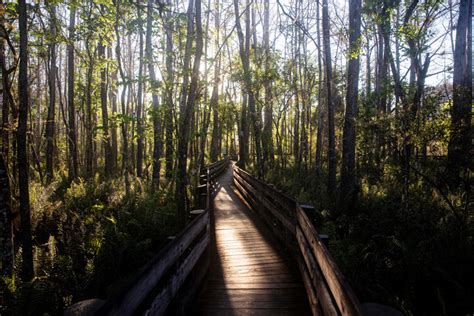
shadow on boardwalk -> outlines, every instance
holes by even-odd
[[[280,248],[272,237],[266,230],[262,222],[249,210],[236,193],[232,184],[232,167],[228,169],[220,178],[214,201],[213,232],[212,258],[211,265],[207,280],[196,301],[193,310],[196,315],[310,315],[305,289],[297,271],[289,255]]]

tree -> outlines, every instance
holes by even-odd
[[[5,162],[3,158],[3,154],[0,154],[0,224],[0,258],[1,276],[11,276],[13,272],[13,247],[12,234],[11,213],[12,215],[10,204],[10,185]]]
[[[214,62],[214,75],[213,86],[210,103],[210,107],[212,111],[213,115],[213,127],[212,131],[211,152],[210,157],[212,162],[217,161],[219,154],[219,143],[220,139],[219,130],[219,87],[218,88],[220,78],[221,55],[220,51]],[[219,38],[220,33],[219,31],[220,25],[219,2],[221,0],[217,0],[216,3],[215,24],[216,32],[215,45],[217,49],[220,43]]]
[[[69,23],[69,41],[67,49],[68,86],[68,142],[70,158],[69,159],[69,178],[74,179],[78,174],[78,153],[77,144],[76,121],[76,117],[74,100],[75,96],[74,84],[75,76],[75,54],[74,50],[75,32],[75,23],[76,9],[74,4],[71,4],[69,10],[70,10]]]
[[[136,173],[137,177],[142,177],[142,172],[144,145],[144,128],[143,119],[144,115],[143,100],[143,60],[144,56],[143,33],[143,29],[142,10],[140,6],[137,6],[139,29],[139,55],[138,84],[136,116],[137,122],[137,144]]]
[[[332,73],[331,50],[330,40],[328,2],[327,0],[323,0],[322,5],[322,23],[324,55],[325,57],[324,61],[326,86],[328,125],[328,191],[331,196],[334,197],[336,186],[336,159],[335,136],[334,113],[334,106],[332,86]]]
[[[104,146],[104,172],[106,179],[112,175],[112,153],[109,132],[108,104],[107,95],[107,69],[105,63],[105,47],[103,43],[102,44],[103,39],[99,39],[97,51],[98,51],[98,56],[101,61],[100,76],[100,100],[102,116],[103,148]]]
[[[54,154],[55,120],[56,89],[56,75],[57,71],[56,58],[56,32],[57,34],[56,25],[57,24],[56,17],[56,8],[54,4],[51,4],[49,8],[50,12],[50,27],[51,37],[49,45],[49,52],[50,60],[48,85],[49,83],[49,103],[45,134],[46,142],[46,182],[51,182],[54,176]]]
[[[317,124],[316,147],[315,158],[317,172],[321,172],[322,158],[323,134],[323,114],[322,93],[323,89],[322,70],[322,57],[321,48],[320,19],[320,6],[319,1],[317,1],[316,14],[317,14],[316,21],[317,36],[318,68],[318,94],[317,117]]]
[[[130,193],[129,168],[128,152],[129,148],[128,137],[128,125],[126,116],[127,112],[126,107],[126,94],[127,90],[130,90],[130,83],[126,83],[128,84],[124,84],[121,95],[121,102],[122,118],[121,123],[122,145],[122,171],[124,178],[126,194],[129,195]],[[118,68],[122,82],[130,81],[125,74],[122,63],[121,46],[121,38],[119,30],[119,22],[121,10],[121,0],[116,0],[116,11],[114,27],[115,28],[116,42],[115,50],[116,54]]]
[[[29,184],[29,169],[27,149],[27,131],[29,104],[28,85],[28,43],[27,8],[25,0],[19,0],[18,13],[19,11],[19,31],[20,35],[19,58],[19,110],[17,136],[17,159],[20,213],[21,221],[20,242],[22,249],[22,257],[21,278],[25,281],[29,281],[34,277],[33,267],[32,244],[30,209]]]
[[[165,175],[168,180],[172,177],[173,167],[173,152],[174,148],[173,143],[173,96],[174,76],[173,65],[173,39],[172,35],[173,27],[173,22],[170,8],[166,14],[165,22],[166,44],[166,70],[165,93],[165,112],[164,116],[166,140],[165,151]],[[170,6],[171,1],[169,1],[167,6]]]
[[[176,183],[176,197],[178,217],[178,221],[183,225],[186,221],[186,216],[188,208],[187,203],[187,177],[186,173],[187,165],[187,156],[190,128],[189,123],[194,109],[198,91],[197,90],[198,86],[200,62],[203,48],[203,36],[201,18],[201,0],[195,0],[195,15],[193,18],[193,0],[190,0],[188,10],[188,40],[191,35],[189,31],[193,29],[192,24],[195,19],[196,33],[196,43],[193,68],[188,92],[185,98],[186,102],[182,105],[179,124],[178,155],[178,161]],[[186,50],[190,49],[190,45],[186,45]]]
[[[158,87],[153,60],[152,40],[153,4],[153,0],[148,0],[147,11],[146,45],[146,53],[148,66],[148,70],[150,77],[150,82],[152,91],[153,113],[152,111],[153,123],[153,170],[152,174],[153,184],[157,187],[159,184],[161,164],[160,163],[160,159],[162,147],[161,136],[161,122],[159,114],[159,103],[157,91]]]
[[[347,203],[353,203],[355,196],[355,187],[356,183],[355,166],[356,132],[355,126],[358,109],[358,86],[360,65],[359,65],[361,26],[361,0],[349,0],[349,40],[348,63],[347,78],[346,105],[344,121],[341,178],[340,201],[344,201]]]
[[[246,34],[245,39],[243,33],[240,21],[240,17],[238,0],[234,0],[234,9],[236,21],[236,27],[239,40],[239,52],[243,70],[243,77],[244,89],[243,89],[247,96],[248,107],[253,129],[252,130],[254,135],[257,165],[257,174],[261,179],[263,176],[263,165],[261,159],[261,141],[259,121],[255,106],[255,94],[252,85],[252,76],[250,70],[250,38],[251,34],[250,29],[250,3],[248,0],[245,11]],[[245,166],[245,152],[243,152],[244,158],[242,165]],[[246,141],[244,137],[242,137],[242,142]],[[240,146],[246,146],[245,142],[244,144],[240,144]],[[243,112],[241,116],[245,116]],[[244,121],[242,123],[243,126]]]
[[[263,149],[263,159],[265,166],[269,169],[273,164],[274,157],[273,134],[273,128],[272,130],[273,122],[272,90],[271,75],[271,54],[269,40],[269,23],[270,7],[269,0],[264,0],[264,14],[263,37],[263,41],[265,64],[265,79],[264,83],[265,99],[264,122],[262,139]]]
[[[470,154],[472,138],[471,124],[472,92],[472,33],[472,22],[471,18],[472,12],[472,0],[460,0],[459,15],[456,31],[456,39],[454,55],[453,88],[453,104],[451,110],[451,125],[450,138],[448,148],[448,170],[450,173],[450,179],[451,185],[459,185],[460,181],[467,172],[470,164],[472,163]]]

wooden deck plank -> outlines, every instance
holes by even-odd
[[[214,200],[215,240],[215,255],[209,273],[208,279],[195,303],[193,310],[196,315],[311,315],[304,285],[297,272],[292,269],[291,256],[282,253],[275,245],[275,241],[263,228],[261,223],[239,198],[235,192],[232,183],[232,167],[228,169],[218,180],[219,188]]]

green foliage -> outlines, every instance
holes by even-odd
[[[61,314],[64,308],[80,300],[92,297],[107,297],[109,287],[113,289],[115,283],[128,277],[151,258],[167,239],[167,236],[175,234],[177,229],[174,203],[170,202],[167,191],[148,192],[137,178],[132,180],[132,192],[127,196],[123,190],[124,186],[122,179],[112,179],[104,182],[98,175],[89,181],[79,178],[68,185],[67,182],[54,182],[45,188],[40,183],[32,183],[30,188],[32,204],[32,218],[35,260],[35,279],[30,283],[23,283],[16,279],[3,279],[1,288],[5,290],[7,307],[6,314],[36,315],[41,314]],[[20,267],[21,257],[18,252],[16,265]]]
[[[447,205],[438,191],[420,177],[410,185],[408,200],[404,200],[401,180],[393,164],[388,164],[384,172],[375,180],[364,175],[359,185],[360,191],[358,203],[354,205],[351,214],[344,214],[337,217],[330,216],[325,184],[317,179],[326,179],[325,175],[310,171],[299,171],[293,167],[283,170],[275,170],[267,176],[267,181],[273,183],[300,202],[314,205],[320,215],[317,222],[319,231],[330,236],[330,251],[362,302],[375,301],[394,306],[408,315],[456,315],[463,312],[463,306],[469,306],[469,300],[474,292],[474,274],[472,268],[474,264],[474,218],[464,217],[460,220]],[[465,205],[460,202],[462,195],[451,191],[448,198],[454,202],[457,211],[464,209]],[[436,167],[424,171],[434,178]]]

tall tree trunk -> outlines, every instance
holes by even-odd
[[[143,161],[143,157],[144,141],[143,139],[144,135],[143,116],[144,118],[143,99],[143,62],[144,54],[143,27],[142,14],[140,6],[137,6],[138,15],[139,23],[139,67],[138,77],[137,108],[137,138],[136,169],[136,173],[137,177],[142,177],[143,167],[142,169]]]
[[[336,160],[335,137],[334,112],[334,106],[332,94],[332,68],[331,57],[330,36],[329,23],[328,0],[323,0],[322,5],[322,17],[323,41],[325,60],[324,64],[325,68],[327,102],[328,120],[328,191],[331,196],[334,197],[336,186]]]
[[[107,67],[103,65],[105,58],[105,48],[102,42],[102,39],[100,39],[98,45],[98,56],[101,60],[100,79],[100,99],[102,115],[102,128],[103,136],[104,158],[104,173],[106,178],[110,177],[112,173],[111,152],[111,148],[109,132],[108,119],[107,81]]]
[[[10,199],[10,191],[9,180],[7,172],[7,167],[2,154],[0,154],[0,266],[1,276],[11,276],[13,272],[13,250],[12,231]]]
[[[50,183],[54,176],[54,148],[55,126],[55,114],[56,92],[56,55],[56,9],[54,3],[50,8],[50,27],[51,37],[49,45],[50,66],[49,67],[49,77],[48,81],[49,87],[49,103],[45,133],[46,143],[46,182]]]
[[[128,79],[125,74],[122,63],[121,50],[121,39],[119,29],[120,5],[120,0],[116,1],[116,10],[115,25],[116,45],[115,49],[118,67],[121,79],[123,83],[123,88],[121,94],[121,109],[123,118],[121,122],[122,146],[122,170],[124,177],[125,186],[126,194],[129,195],[130,193],[129,169],[128,154],[128,126],[127,119],[124,118],[127,114],[126,97],[127,88],[130,89],[130,83],[126,83]]]
[[[248,97],[248,107],[253,129],[257,162],[257,174],[259,178],[263,178],[263,167],[261,159],[261,151],[260,132],[259,119],[258,119],[255,107],[255,95],[252,86],[252,81],[250,69],[250,52],[249,48],[250,36],[250,3],[248,0],[245,14],[246,30],[245,45],[244,42],[244,37],[240,21],[239,5],[237,0],[234,0],[234,8],[236,20],[236,27],[239,40],[239,51],[244,73],[244,90]]]
[[[93,138],[92,97],[92,84],[94,64],[94,53],[90,51],[89,43],[90,44],[89,38],[86,42],[86,47],[88,58],[88,66],[86,78],[86,111],[85,126],[86,132],[85,155],[86,177],[89,178],[93,176],[93,161],[94,149]]]
[[[20,36],[19,59],[19,110],[17,136],[17,164],[18,170],[20,215],[21,221],[20,242],[22,249],[21,279],[26,282],[30,281],[34,275],[33,266],[32,243],[29,190],[29,167],[27,149],[27,131],[29,104],[28,85],[28,35],[27,22],[28,18],[25,0],[19,0],[19,30]]]
[[[219,129],[219,113],[218,104],[219,94],[218,87],[220,79],[219,75],[220,75],[221,54],[219,52],[219,56],[216,56],[217,60],[214,63],[214,77],[212,95],[211,93],[210,107],[213,112],[213,125],[211,145],[211,153],[210,157],[212,162],[217,161],[219,154],[219,144],[220,140]],[[220,33],[219,31],[220,25],[219,2],[221,0],[216,0],[216,6],[215,25],[216,33],[215,44],[216,50],[219,46],[219,37]]]
[[[207,137],[210,121],[212,106],[210,102],[209,103],[208,109],[206,105],[208,102],[208,89],[206,86],[203,91],[204,95],[201,125],[196,122],[196,130],[199,130],[199,135],[197,132],[196,142],[199,146],[198,153],[198,157],[195,162],[195,168],[197,177],[193,177],[196,181],[196,185],[199,180],[199,176],[201,168],[205,162],[205,154],[207,141],[208,137]],[[210,15],[211,11],[207,9],[206,14],[206,26],[204,36],[205,41],[204,50],[204,77],[203,79],[206,83],[208,80],[208,71],[209,73],[208,60],[209,33],[210,19]],[[211,0],[208,0],[207,4],[207,8],[211,8]]]
[[[316,144],[315,161],[317,172],[321,171],[322,161],[322,145],[323,141],[322,137],[323,133],[323,116],[322,93],[323,88],[322,83],[322,58],[321,49],[320,18],[320,5],[318,0],[316,3],[316,11],[317,15],[316,19],[317,39],[318,48],[317,46],[318,56],[318,94],[317,117],[317,127]]]
[[[108,89],[109,99],[111,100],[112,108],[112,115],[116,118],[117,110],[117,75],[118,71],[116,68],[111,74],[108,82]],[[116,171],[118,155],[117,130],[117,129],[114,123],[113,125],[109,127],[111,134],[111,164],[112,172]],[[107,55],[110,60],[113,58],[112,51],[112,47],[108,46],[107,49]]]
[[[349,5],[349,41],[348,64],[347,86],[346,95],[346,106],[343,131],[343,148],[342,157],[341,180],[340,201],[346,206],[354,202],[356,195],[355,188],[356,184],[355,165],[356,133],[355,123],[358,110],[358,83],[360,66],[359,59],[359,47],[360,49],[359,39],[361,36],[360,26],[361,28],[361,0],[350,0]]]
[[[248,162],[249,142],[249,132],[247,116],[247,102],[248,98],[247,94],[243,94],[242,99],[242,108],[240,118],[239,141],[239,159],[237,163],[240,168],[245,169]]]
[[[76,127],[76,120],[74,100],[74,87],[75,69],[74,65],[75,59],[74,45],[75,37],[75,23],[76,9],[72,4],[70,8],[69,27],[69,43],[67,47],[68,86],[68,141],[70,158],[69,156],[69,177],[71,180],[78,176],[77,140]]]
[[[167,179],[171,179],[173,170],[173,106],[173,87],[174,83],[173,60],[173,40],[172,36],[173,32],[173,22],[170,9],[166,14],[166,27],[165,25],[166,33],[166,72],[165,95],[165,99],[166,109],[164,114],[165,128],[166,139],[165,158],[165,175]],[[170,5],[172,1],[168,1],[168,5]]]
[[[9,156],[10,143],[9,138],[9,116],[10,106],[13,105],[13,98],[11,92],[11,86],[9,76],[10,72],[14,70],[14,68],[10,69],[7,69],[6,59],[5,52],[5,42],[4,38],[0,38],[0,66],[2,85],[2,122],[1,131],[2,145],[1,152],[6,166],[8,166]],[[0,25],[4,25],[4,17],[3,14],[0,18]],[[0,4],[3,4],[3,1],[0,1]]]
[[[264,84],[265,99],[264,122],[262,139],[263,149],[263,160],[266,167],[268,169],[272,168],[274,159],[273,131],[272,127],[273,121],[273,111],[272,84],[269,76],[271,64],[271,54],[269,42],[269,22],[270,8],[269,0],[264,0],[264,14],[263,37],[263,46],[265,54],[265,71],[267,74]]]
[[[146,54],[151,84],[153,108],[152,117],[153,115],[153,161],[152,182],[155,188],[159,186],[160,172],[161,167],[160,158],[162,149],[161,134],[161,122],[159,112],[159,103],[157,91],[157,83],[153,61],[152,38],[152,26],[153,18],[152,13],[154,0],[148,0],[147,13],[146,49]]]
[[[201,0],[195,0],[195,11],[196,41],[194,62],[189,91],[186,98],[186,103],[183,107],[180,117],[179,135],[178,144],[178,162],[176,182],[176,198],[178,214],[178,220],[181,224],[185,224],[188,207],[187,204],[187,192],[186,188],[187,184],[187,177],[186,173],[187,161],[187,152],[189,140],[190,128],[189,124],[192,115],[196,100],[199,77],[199,70],[203,47],[203,42],[201,18]],[[189,24],[192,24],[194,19],[192,14],[193,0],[189,1],[188,19],[188,30],[192,29]],[[187,33],[187,37],[191,37],[191,33]],[[187,46],[186,49],[191,48]]]
[[[472,85],[472,33],[472,22],[471,18],[472,12],[472,0],[460,0],[459,15],[456,33],[456,40],[454,52],[453,89],[453,105],[451,111],[451,136],[448,148],[448,170],[450,174],[450,181],[452,186],[456,186],[460,184],[461,179],[467,175],[470,163],[472,163],[471,146],[472,135],[471,128]]]

